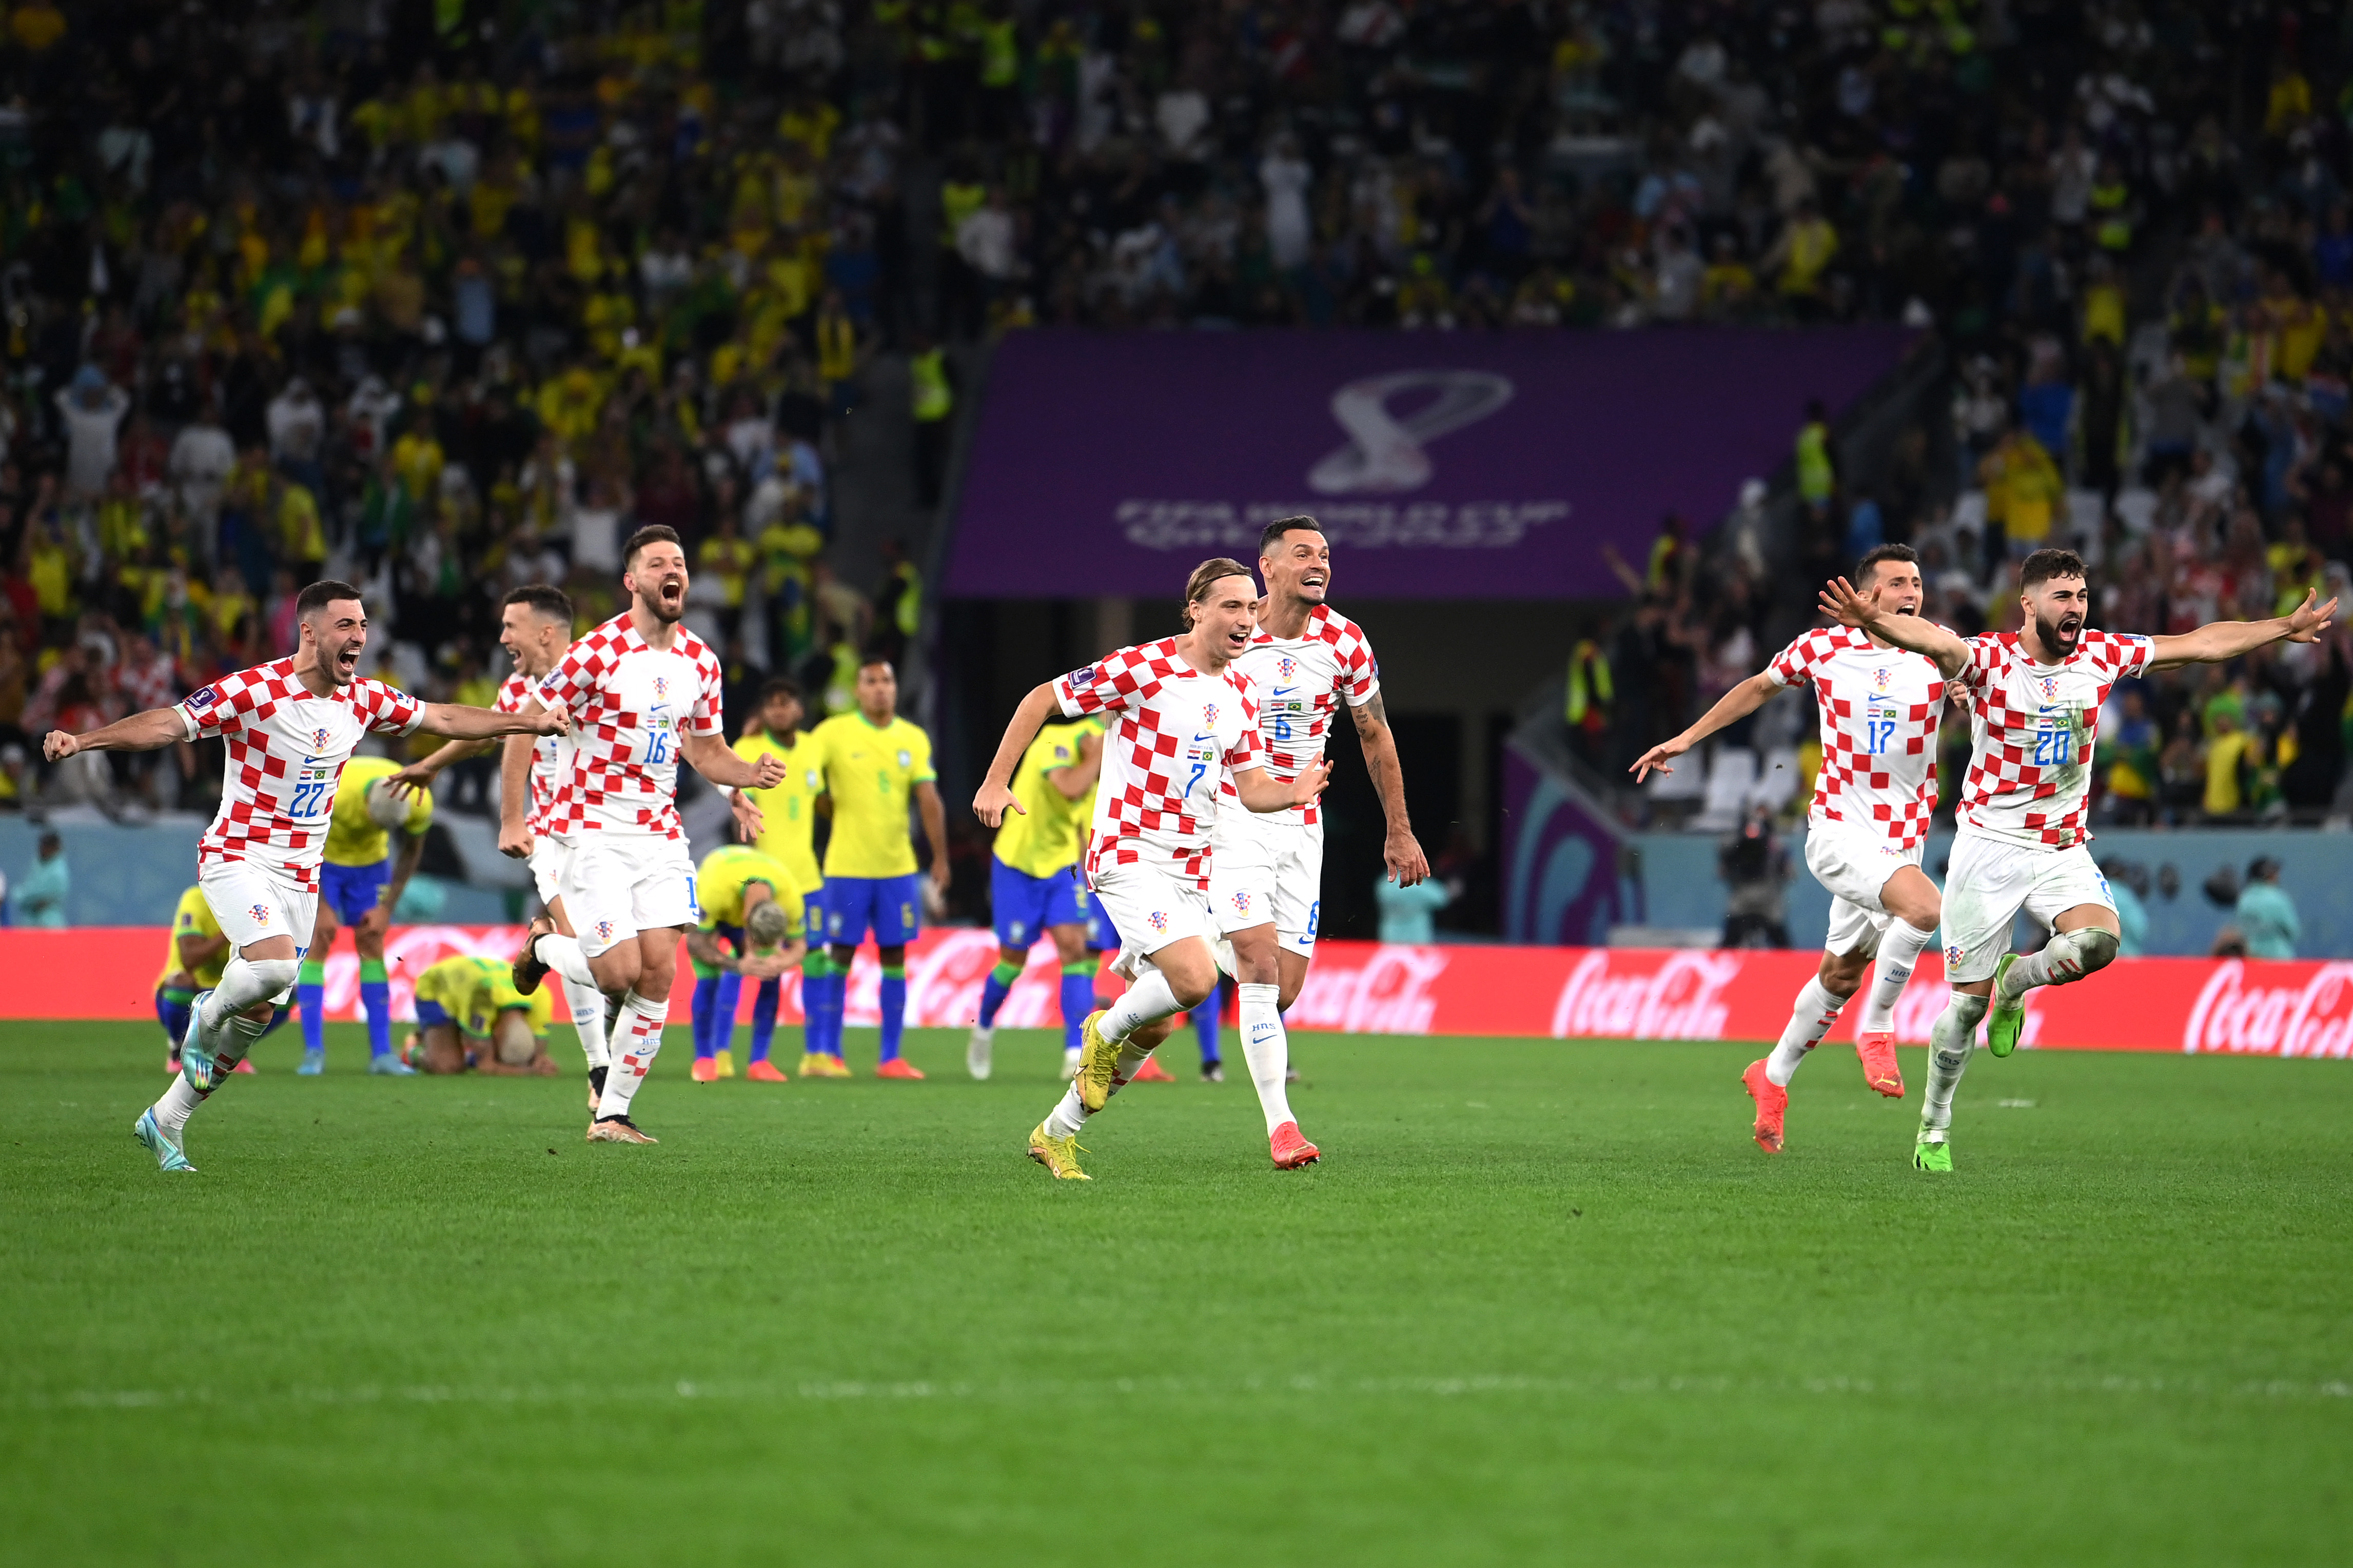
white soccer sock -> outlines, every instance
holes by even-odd
[[[1767,1061],[1767,1077],[1774,1085],[1787,1089],[1802,1059],[1828,1032],[1841,1013],[1845,1000],[1827,991],[1818,976],[1810,978],[1798,995],[1790,1020]]]
[[[589,1069],[608,1066],[610,1057],[606,1025],[606,997],[593,984],[583,984],[565,974],[562,982],[567,1005]]]
[[[2080,980],[2105,966],[2116,955],[2118,944],[2116,935],[2097,927],[2087,927],[2054,934],[2045,948],[2013,963],[2003,988],[2008,999],[2014,1000],[2028,989],[2048,984],[2065,984]]]
[[[1882,938],[1865,995],[1865,1004],[1860,1027],[1862,1033],[1892,1033],[1894,1008],[1915,969],[1919,954],[1934,938],[1934,930],[1923,931],[1900,919],[1893,920]]]
[[[161,1129],[177,1142],[193,1110],[206,1098],[188,1086],[185,1078],[175,1075],[164,1096],[153,1104],[153,1111]]]
[[[597,1114],[599,1119],[628,1115],[632,1100],[661,1047],[669,1000],[650,1001],[631,990],[623,998],[620,1033],[615,1037],[619,1047],[601,1093]]]
[[[577,939],[556,932],[547,932],[533,941],[533,952],[540,961],[561,974],[565,980],[592,988],[596,987],[596,981]]]
[[[233,1066],[235,1062],[241,1061],[268,1027],[269,1021],[267,1017],[258,1020],[241,1013],[230,1017],[225,1047],[219,1054],[223,1062]]]
[[[1156,969],[1146,969],[1137,982],[1112,1005],[1097,1029],[1106,1040],[1122,1041],[1137,1028],[1182,1010],[1165,974]]]
[[[1287,1033],[1277,1006],[1278,986],[1271,984],[1248,983],[1238,985],[1239,1020],[1245,1058],[1260,1100],[1270,1135],[1283,1123],[1295,1121],[1287,1102],[1285,1085],[1287,1065]]]
[[[1929,1142],[1941,1142],[1950,1124],[1955,1090],[1973,1055],[1977,1027],[1988,1009],[1989,1000],[1954,990],[1947,1009],[1940,1015],[1932,1029],[1928,1079],[1920,1129]]]
[[[202,1026],[208,1035],[218,1033],[226,1017],[275,996],[294,982],[299,965],[295,959],[249,961],[239,953],[233,955],[225,967],[221,980],[207,1001]]]

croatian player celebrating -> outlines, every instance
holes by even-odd
[[[1029,1153],[1060,1179],[1087,1179],[1078,1163],[1077,1132],[1150,1055],[1151,1046],[1131,1038],[1140,1028],[1198,1005],[1217,984],[1209,906],[1210,831],[1223,799],[1263,814],[1293,810],[1313,802],[1329,776],[1329,763],[1312,762],[1293,781],[1278,782],[1267,773],[1247,685],[1229,670],[1256,630],[1257,594],[1247,567],[1221,557],[1198,566],[1187,584],[1182,635],[1128,648],[1031,690],[1012,718],[974,802],[976,816],[993,829],[1018,805],[1008,785],[1014,770],[1047,718],[1103,715],[1108,723],[1086,867],[1094,897],[1124,940],[1120,963],[1135,982],[1110,1009],[1091,1014],[1083,1023],[1084,1055],[1069,1092],[1029,1138]]]
[[[332,580],[311,584],[297,596],[298,651],[290,657],[244,670],[198,690],[175,706],[138,713],[83,735],[50,731],[44,755],[56,762],[85,751],[142,751],[218,735],[227,746],[219,812],[199,844],[198,885],[217,923],[236,950],[216,986],[195,995],[178,1079],[132,1129],[166,1172],[193,1172],[181,1145],[193,1109],[226,1080],[295,987],[303,947],[314,926],[326,827],[341,772],[364,734],[427,732],[464,739],[562,732],[566,720],[560,712],[515,717],[472,707],[424,703],[381,681],[356,679],[358,656],[367,641],[367,616],[356,587]]]
[[[685,553],[673,530],[655,524],[638,530],[624,545],[623,584],[630,607],[573,645],[523,705],[526,717],[553,709],[568,712],[573,724],[554,800],[541,818],[545,833],[569,842],[557,888],[577,940],[552,931],[536,935],[527,950],[533,961],[597,989],[606,997],[610,1063],[586,1136],[589,1142],[653,1143],[628,1116],[633,1097],[661,1047],[681,931],[696,924],[695,869],[674,802],[681,758],[722,788],[770,787],[781,781],[784,766],[773,757],[749,763],[729,749],[722,734],[722,667],[708,645],[681,626],[689,583]],[[534,750],[510,742],[502,761],[501,851],[518,859],[532,857],[538,834],[524,811]]]
[[[1935,663],[1872,632],[1835,626],[1807,632],[1782,650],[1764,670],[1738,684],[1685,731],[1652,748],[1631,766],[1638,782],[1711,735],[1746,716],[1784,689],[1806,682],[1816,691],[1823,760],[1809,814],[1807,866],[1833,898],[1825,950],[1818,973],[1799,993],[1790,1020],[1770,1056],[1749,1065],[1742,1080],[1756,1102],[1755,1142],[1769,1153],[1782,1149],[1788,1084],[1799,1066],[1828,1031],[1877,956],[1856,1047],[1867,1083],[1883,1096],[1899,1100],[1905,1093],[1892,1034],[1894,1007],[1941,918],[1940,894],[1918,865],[1937,797],[1936,740],[1947,691]],[[1889,543],[1866,552],[1856,568],[1871,602],[1888,616],[1917,617],[1925,595],[1915,556],[1905,545]]]
[[[2027,989],[2083,979],[2116,957],[2120,925],[2107,885],[2090,856],[2084,825],[2099,711],[2116,680],[2158,668],[2233,659],[2275,641],[2315,642],[2328,626],[2337,600],[2316,605],[2311,592],[2293,615],[2259,621],[2213,623],[2179,636],[2116,635],[2085,627],[2090,597],[2084,562],[2070,551],[2044,549],[2030,554],[2021,565],[2021,630],[1968,638],[1918,618],[1899,616],[1839,578],[1820,595],[1823,608],[1842,623],[1933,658],[1945,675],[1963,681],[1976,700],[1970,768],[1961,795],[1947,885],[1946,959],[1952,999],[1933,1028],[1929,1083],[1913,1163],[1924,1172],[1953,1169],[1947,1139],[1954,1090],[1968,1063],[1978,1024],[1992,1005],[1987,1044],[2005,1058],[2020,1042]],[[2009,952],[2009,933],[2021,907],[2055,933],[2042,952],[2023,957]]]

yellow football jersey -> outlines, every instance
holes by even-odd
[[[802,744],[815,746],[812,763],[823,776],[831,801],[832,828],[823,867],[825,876],[881,879],[908,875],[918,869],[908,823],[913,786],[935,780],[929,738],[920,728],[898,717],[879,728],[855,711],[826,720]]]
[[[697,873],[696,895],[702,912],[702,929],[708,931],[723,925],[739,928],[744,921],[744,889],[755,883],[765,883],[786,914],[787,941],[799,937],[803,931],[803,892],[787,868],[778,860],[750,847],[731,845],[720,847],[705,858]]]
[[[1103,732],[1100,721],[1092,720],[1046,725],[1025,752],[1009,786],[1023,813],[1007,812],[995,843],[995,858],[1010,868],[1034,877],[1048,876],[1074,865],[1079,858],[1082,834],[1091,820],[1093,795],[1092,788],[1076,800],[1066,797],[1050,776],[1055,772],[1078,764],[1082,739]]]
[[[331,811],[323,857],[327,862],[341,866],[368,866],[385,859],[390,852],[388,834],[368,816],[365,795],[370,783],[400,771],[401,763],[381,757],[353,756],[345,763]],[[418,789],[408,794],[409,810],[404,831],[411,837],[424,834],[432,820],[433,804],[429,790]]]
[[[813,847],[814,798],[825,790],[822,772],[814,763],[815,751],[808,733],[797,733],[789,748],[765,733],[742,737],[733,747],[738,755],[755,763],[764,755],[777,755],[786,767],[785,780],[773,789],[744,791],[763,814],[763,831],[752,847],[785,866],[805,894],[822,888],[822,877]]]
[[[158,977],[158,986],[173,973],[184,968],[178,951],[178,939],[184,935],[218,939],[223,933],[199,887],[191,886],[181,894],[168,935],[164,965]],[[225,945],[216,955],[191,972],[197,990],[217,987],[233,948]]]
[[[529,998],[514,991],[510,965],[480,956],[457,955],[440,960],[427,970],[416,982],[416,999],[436,1003],[467,1035],[488,1037],[498,1014],[512,1008],[528,1012],[534,1034],[544,1033],[553,1020],[552,987],[543,985]]]

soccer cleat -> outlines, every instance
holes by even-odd
[[[323,1073],[324,1064],[324,1052],[322,1048],[317,1050],[306,1049],[300,1063],[295,1070],[298,1076],[318,1076]]]
[[[385,1076],[417,1076],[418,1069],[390,1050],[373,1056],[368,1069],[370,1075]]]
[[[1153,1057],[1147,1056],[1130,1081],[1138,1082],[1176,1082],[1175,1078]]]
[[[208,1094],[226,1071],[204,1039],[203,1014],[213,991],[209,989],[197,994],[192,1001],[188,1024],[181,1044],[179,1070],[190,1088],[200,1094]]]
[[[822,1052],[805,1053],[802,1062],[800,1076],[805,1079],[816,1078],[846,1079],[852,1076],[846,1065],[839,1058]]]
[[[230,1070],[233,1073],[255,1074],[258,1070],[248,1057],[239,1059]]]
[[[733,1079],[736,1074],[731,1047],[715,1052],[712,1059],[715,1065],[716,1076],[721,1079]]]
[[[1912,1163],[1917,1171],[1936,1173],[1950,1173],[1954,1169],[1948,1142],[1943,1140],[1932,1141],[1923,1139],[1915,1142]]]
[[[1200,1076],[1203,1082],[1214,1084],[1222,1083],[1224,1079],[1221,1061],[1212,1060],[1201,1064]]]
[[[1057,1139],[1049,1133],[1042,1121],[1029,1136],[1028,1152],[1031,1159],[1047,1167],[1058,1180],[1092,1180],[1080,1166],[1077,1156],[1085,1151],[1077,1143],[1076,1134]]]
[[[1124,1081],[1117,1077],[1118,1044],[1105,1039],[1100,1032],[1100,1021],[1105,1015],[1105,1009],[1090,1014],[1082,1024],[1083,1052],[1074,1078],[1083,1104],[1090,1113],[1101,1111],[1113,1089]]]
[[[167,1054],[166,1066],[165,1069],[167,1076],[177,1076],[181,1070],[181,1053],[175,1048]]]
[[[875,1074],[876,1078],[908,1080],[922,1080],[926,1075],[902,1058],[892,1058],[879,1062]]]
[[[1750,1064],[1742,1076],[1742,1083],[1757,1106],[1753,1135],[1757,1145],[1769,1154],[1780,1152],[1784,1141],[1784,1118],[1788,1100],[1787,1089],[1773,1084],[1767,1075],[1767,1061],[1760,1058]]]
[[[1873,1031],[1861,1034],[1858,1038],[1857,1052],[1867,1084],[1883,1097],[1902,1100],[1905,1090],[1892,1031]]]
[[[134,1122],[133,1136],[156,1155],[160,1171],[166,1173],[197,1173],[196,1169],[186,1158],[183,1150],[161,1128],[151,1107]]]
[[[2007,1058],[2014,1051],[2019,1042],[2024,1020],[2023,994],[2005,1001],[2003,980],[2018,959],[2016,953],[2006,953],[1999,961],[1994,978],[1990,1009],[1986,1023],[1988,1047],[1996,1058]],[[1943,1168],[1949,1169],[1949,1161]]]
[[[586,1141],[637,1144],[655,1144],[659,1140],[636,1126],[626,1114],[599,1118],[591,1123],[586,1134]]]
[[[535,944],[539,937],[555,931],[554,922],[543,916],[531,921],[524,946],[512,963],[512,981],[516,991],[524,995],[533,994],[551,967],[536,956]]]
[[[744,1075],[747,1081],[782,1083],[790,1081],[787,1074],[765,1058],[749,1063]]]
[[[1273,1163],[1278,1170],[1300,1169],[1320,1161],[1320,1149],[1305,1140],[1295,1121],[1284,1121],[1270,1135],[1270,1149]]]
[[[990,1078],[993,1068],[993,1028],[976,1024],[968,1037],[966,1057],[967,1072],[975,1080],[985,1081]]]
[[[1060,1075],[1062,1081],[1071,1081],[1075,1076],[1084,1057],[1083,1047],[1066,1047],[1063,1064]]]
[[[719,1075],[715,1059],[711,1058],[695,1058],[691,1069],[691,1080],[699,1083],[709,1083],[716,1080]]]

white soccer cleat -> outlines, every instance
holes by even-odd
[[[969,1074],[976,1080],[986,1081],[990,1078],[993,1068],[992,1049],[994,1029],[976,1024],[967,1041],[966,1062]]]

